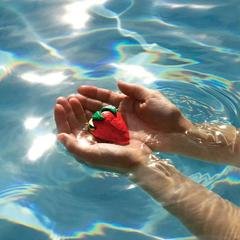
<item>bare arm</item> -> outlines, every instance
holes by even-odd
[[[211,240],[215,239],[228,240],[236,240],[240,239],[240,225],[239,221],[240,217],[240,210],[236,206],[225,200],[216,194],[208,190],[186,177],[182,175],[172,166],[163,161],[159,160],[157,162],[148,166],[144,165],[139,166],[132,174],[131,179],[135,182],[151,195],[156,200],[162,204],[168,211],[174,215],[197,237],[202,240]]]
[[[231,125],[221,125],[205,123],[203,124],[197,124],[193,125],[182,134],[174,134],[170,137],[171,141],[170,146],[171,144],[170,151],[171,152],[188,156],[198,159],[206,160],[208,161],[227,164],[233,165],[239,167],[240,165],[240,134],[238,129]]]
[[[132,138],[129,145],[121,146],[113,144],[99,143],[93,139],[89,133],[84,130],[87,120],[85,114],[86,109],[91,111],[90,107],[83,107],[76,98],[69,99],[59,98],[55,107],[55,118],[58,131],[58,138],[73,155],[80,161],[97,168],[102,168],[127,174],[130,173],[131,179],[144,189],[170,212],[181,220],[190,230],[195,235],[203,240],[211,240],[215,239],[222,240],[238,240],[240,235],[240,223],[239,225],[240,214],[239,209],[234,205],[182,175],[172,166],[163,161],[153,158],[151,149],[145,143],[141,141],[143,135],[136,128],[136,120],[130,111],[128,119],[132,117],[134,121],[134,125],[129,125]],[[131,102],[124,100],[128,109],[131,109]],[[91,103],[94,108],[96,102],[89,101],[84,104],[87,106]]]
[[[160,92],[148,89],[138,85],[119,82],[118,85],[123,94],[115,93],[108,90],[89,86],[84,86],[79,88],[80,100],[83,105],[89,107],[93,105],[98,106],[105,103],[114,105],[118,107],[122,100],[127,96],[131,98],[134,103],[133,113],[134,117],[133,125],[139,125],[138,133],[142,131],[141,140],[150,146],[152,150],[157,151],[179,154],[189,156],[196,159],[200,159],[220,163],[228,164],[240,167],[240,135],[238,130],[234,127],[230,125],[198,124],[194,124],[182,115],[180,110],[163,95]],[[132,122],[128,121],[128,126]]]

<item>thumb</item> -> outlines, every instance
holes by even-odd
[[[74,154],[76,154],[76,153],[78,149],[78,144],[76,138],[69,134],[63,133],[61,133],[57,135],[57,139],[66,147],[68,151]]]
[[[70,153],[74,155],[77,159],[86,163],[88,160],[89,159],[93,159],[97,157],[98,156],[97,153],[96,149],[93,146],[95,145],[91,145],[91,143],[86,139],[84,137],[80,139],[80,141],[74,136],[70,134],[62,133],[60,134],[58,134],[57,138],[66,148]]]
[[[136,84],[132,84],[121,81],[118,81],[118,88],[126,95],[139,101],[144,101],[146,99],[149,94],[149,90],[141,86]]]

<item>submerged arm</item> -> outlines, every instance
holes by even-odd
[[[73,155],[79,160],[93,167],[102,168],[124,173],[128,174],[129,172],[132,179],[150,194],[166,208],[170,212],[180,219],[193,233],[201,239],[211,240],[215,239],[228,240],[235,240],[239,239],[240,233],[240,226],[239,221],[240,217],[240,213],[237,207],[208,190],[183,176],[172,166],[165,162],[151,157],[149,162],[149,155],[151,156],[152,151],[145,143],[139,140],[141,138],[137,132],[131,136],[136,138],[131,139],[129,145],[122,146],[113,144],[102,143],[98,143],[92,139],[88,132],[84,131],[85,126],[87,121],[84,113],[84,109],[77,99],[73,98],[68,101],[63,98],[57,100],[55,108],[55,117],[57,128],[59,133],[58,138]],[[178,147],[182,142],[176,143]]]
[[[194,182],[188,178],[180,174],[175,168],[175,167],[163,161],[159,160],[147,166],[143,165],[139,166],[131,175],[131,179],[135,182],[151,195],[156,200],[162,204],[168,211],[174,215],[197,237],[202,240],[211,240],[215,239],[228,240],[235,240],[240,239],[240,225],[239,221],[240,217],[240,210],[235,206],[214,193],[206,189],[202,186]]]
[[[240,131],[233,126],[229,125],[221,125],[205,123],[203,124],[194,124],[182,134],[172,134],[169,138],[170,152],[192,157],[213,162],[228,164],[240,167]]]

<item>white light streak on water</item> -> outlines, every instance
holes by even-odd
[[[0,66],[0,71],[6,71],[8,69],[4,66]]]
[[[32,72],[28,72],[23,74],[22,73],[21,78],[24,80],[31,83],[39,83],[50,86],[58,85],[59,84],[68,78],[68,76],[63,73],[65,72],[53,72],[42,75],[39,75],[39,73]]]
[[[86,23],[90,20],[90,16],[88,12],[91,7],[95,5],[100,5],[106,2],[108,0],[84,0],[86,1],[76,2],[65,6],[65,10],[66,12],[62,19],[62,21],[71,25],[73,29],[81,29],[86,27]]]
[[[37,127],[41,121],[42,119],[43,118],[35,117],[29,117],[24,121],[24,125],[27,130],[31,130]]]
[[[28,152],[28,159],[33,162],[34,162],[43,156],[43,154],[47,152],[51,147],[53,147],[56,140],[56,136],[54,134],[50,133],[42,136],[37,137],[35,140],[34,140],[32,145]]]
[[[200,4],[191,4],[187,3],[189,4],[173,3],[166,3],[160,4],[162,3],[157,3],[154,5],[159,5],[166,6],[173,9],[181,8],[185,8],[201,10],[208,10],[218,7],[218,5],[214,5]]]
[[[5,79],[3,78],[7,76],[7,75],[11,73],[11,71],[14,66],[15,60],[13,54],[10,53],[5,51],[0,50],[0,80]]]
[[[154,82],[154,81],[158,79],[150,72],[146,70],[143,66],[130,64],[117,64],[113,63],[112,66],[118,68],[116,69],[120,70],[118,74],[120,75],[119,78],[120,79],[124,80],[129,81],[139,80],[144,82],[146,84],[150,84]]]

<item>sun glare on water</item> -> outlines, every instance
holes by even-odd
[[[86,24],[90,19],[89,9],[94,6],[103,4],[108,0],[86,0],[84,1],[77,2],[70,4],[69,4],[64,7],[65,11],[65,13],[62,19],[62,21],[66,23],[71,25],[73,29],[81,29],[87,26],[86,25]]]
[[[27,156],[28,154],[28,159],[33,162],[34,162],[40,158],[52,147],[53,147],[56,141],[56,136],[52,133],[50,133],[45,135],[37,137],[33,142],[33,143],[29,150]]]

